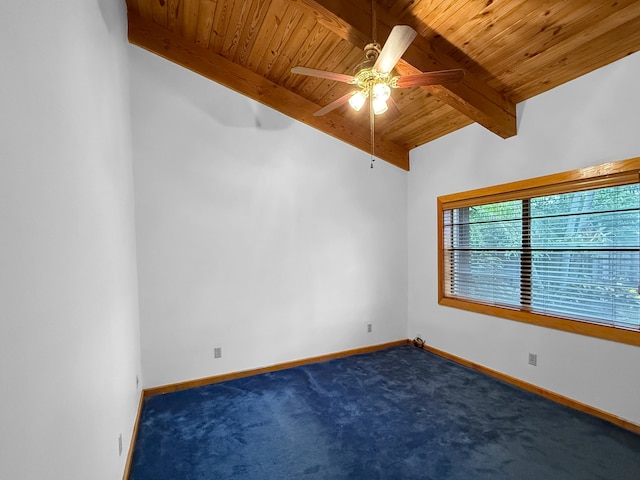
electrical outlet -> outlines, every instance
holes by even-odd
[[[214,350],[214,358],[217,359],[221,358],[222,356],[222,348],[220,347],[215,347]]]
[[[372,332],[372,324],[370,323],[368,324],[367,325],[367,332],[370,333]]]
[[[123,455],[122,454],[123,447],[122,440],[122,433],[120,433],[118,439],[118,446],[119,456]]]
[[[533,366],[537,366],[537,354],[531,353],[529,353],[528,358],[528,363]]]

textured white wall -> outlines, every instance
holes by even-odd
[[[110,0],[47,2],[4,2],[0,19],[0,237],[0,479],[121,479],[138,400],[135,378],[140,369],[128,81],[124,3]],[[118,456],[118,434],[123,433],[124,455]]]
[[[640,71],[640,53],[624,59],[532,99],[518,106],[519,132],[515,138],[502,140],[477,125],[473,125],[422,147],[412,152],[412,170],[408,179],[409,269],[409,337],[421,333],[430,345],[612,413],[640,425],[640,384],[636,367],[640,362],[640,348],[438,306],[437,301],[437,255],[436,200],[437,196],[619,160],[640,156],[640,136],[638,120],[640,97],[637,81]],[[538,367],[527,365],[528,352],[538,353]]]
[[[143,369],[146,387],[256,367],[405,338],[407,317],[406,172],[379,160],[371,171],[367,154],[294,121],[229,90],[136,47],[131,47],[134,159]],[[223,347],[223,358],[214,361],[215,346]],[[373,333],[366,333],[367,323],[373,323]]]

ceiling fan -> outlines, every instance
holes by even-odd
[[[364,48],[366,60],[356,67],[354,76],[299,66],[292,68],[291,73],[327,79],[354,85],[355,89],[325,106],[314,113],[314,116],[322,116],[347,103],[358,112],[369,99],[370,115],[373,123],[373,114],[378,115],[388,111],[389,104],[395,106],[391,97],[391,89],[446,84],[460,81],[464,76],[464,70],[460,69],[441,70],[409,75],[394,75],[393,70],[397,63],[408,48],[417,34],[414,29],[406,25],[397,25],[392,30],[383,48],[375,42],[367,44]]]

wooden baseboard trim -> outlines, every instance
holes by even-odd
[[[144,391],[141,391],[136,415],[135,419],[130,443],[129,450],[126,461],[123,476],[123,480],[127,480],[129,479],[132,463],[134,450],[137,437],[140,420],[145,396],[144,395]]]
[[[640,434],[640,425],[631,422],[612,414],[543,388],[473,362],[430,346],[424,345],[422,348],[427,351],[500,380],[546,398],[563,405],[599,418],[604,420],[637,434]]]
[[[218,375],[171,384],[145,389],[143,391],[144,398],[207,385],[261,374],[276,371],[283,370],[300,366],[371,352],[409,343],[411,342],[404,339],[377,345],[364,347],[317,356],[273,365],[260,368]]]

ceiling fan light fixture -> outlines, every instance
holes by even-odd
[[[366,98],[362,91],[359,91],[355,93],[349,98],[349,103],[354,110],[356,111],[360,111],[366,100]]]
[[[374,98],[373,99],[372,104],[373,110],[375,115],[379,115],[384,113],[388,110],[388,106],[385,99],[380,98],[376,97]]]
[[[389,86],[385,83],[376,83],[373,88],[373,92],[374,98],[380,99],[385,102],[390,97],[391,91]]]

